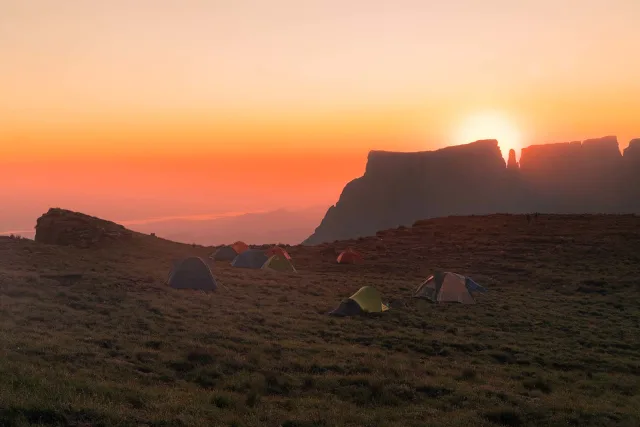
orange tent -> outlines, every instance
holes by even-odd
[[[291,260],[291,257],[286,250],[278,246],[274,246],[266,251],[266,255],[270,257],[276,255],[282,256],[288,260]]]
[[[359,264],[364,262],[363,256],[359,253],[350,248],[349,248],[344,251],[340,253],[336,261],[341,264]]]
[[[231,245],[231,246],[236,252],[236,253],[240,254],[249,249],[249,246],[245,243],[241,241],[238,241]]]

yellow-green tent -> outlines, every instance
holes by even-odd
[[[354,294],[350,297],[342,302],[338,308],[328,314],[340,316],[348,316],[357,315],[363,313],[383,312],[388,310],[388,306],[382,303],[381,295],[374,287],[366,286],[361,288]]]
[[[265,262],[262,268],[267,269],[271,269],[277,271],[285,272],[287,271],[292,272],[296,272],[295,268],[290,261],[283,256],[279,255],[273,255]]]

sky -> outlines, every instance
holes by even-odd
[[[504,150],[539,143],[570,141],[616,134],[623,149],[631,138],[640,137],[640,34],[637,30],[640,8],[638,0],[451,0],[446,2],[423,0],[180,0],[0,0],[0,198],[0,232],[32,225],[49,206],[67,207],[116,220],[131,221],[152,217],[246,212],[334,204],[346,182],[363,173],[368,150],[426,151],[483,138],[498,138]]]

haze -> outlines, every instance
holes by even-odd
[[[640,109],[640,34],[637,30],[640,8],[638,0],[484,1],[281,1],[79,1],[0,0],[0,232],[32,230],[36,218],[54,205],[120,221],[143,223],[151,218],[255,212],[281,209],[320,212],[336,201],[345,182],[363,173],[368,149],[404,151],[427,150],[484,138],[500,138],[503,151],[536,143],[568,141],[616,133],[623,146],[635,135]],[[308,219],[309,233],[319,221]]]

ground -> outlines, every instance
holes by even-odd
[[[0,238],[0,426],[45,425],[104,426],[546,426],[640,426],[640,216],[540,216],[529,222],[525,216],[496,215],[436,219],[417,223],[414,227],[385,231],[375,237],[312,247],[289,247],[298,274],[236,269],[223,262],[210,263],[220,286],[216,293],[172,290],[164,284],[173,259],[191,255],[208,256],[213,248],[183,245],[140,234],[128,243],[118,242],[99,249],[79,249],[40,244],[28,240]],[[417,285],[436,269],[465,273],[490,290],[473,305],[438,305],[410,298]],[[353,318],[334,318],[325,314],[365,284],[378,288],[391,307],[390,312]],[[367,257],[364,265],[336,265],[337,250],[353,245]]]

